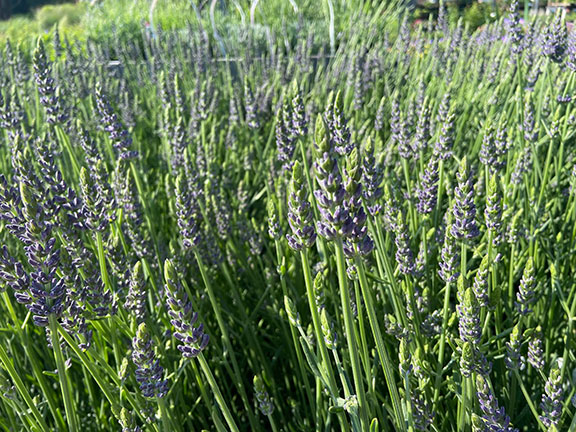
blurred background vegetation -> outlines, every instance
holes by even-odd
[[[213,34],[214,28],[230,37],[241,31],[238,22],[261,26],[264,33],[267,28],[281,29],[289,33],[293,27],[303,25],[325,27],[330,14],[330,7],[334,10],[335,28],[336,32],[343,30],[360,8],[378,6],[383,3],[397,0],[172,0],[19,0],[0,0],[0,43],[8,39],[17,43],[28,43],[44,33],[48,39],[57,27],[63,38],[80,41],[88,39],[98,40],[115,37],[140,38],[143,32],[149,32],[153,29],[172,30],[201,25]],[[509,2],[502,0],[489,0],[482,2],[467,0],[446,1],[450,21],[457,21],[461,19],[467,30],[472,31],[489,22],[499,19],[506,11]],[[412,17],[415,24],[437,16],[440,0],[398,0],[413,5]],[[549,3],[543,0],[538,3],[520,1],[521,6],[545,8]],[[154,3],[155,7],[151,20],[150,8]],[[253,16],[248,15],[253,8]]]
[[[57,26],[61,37],[79,40],[113,37],[139,37],[143,32],[150,31],[152,25],[157,29],[170,30],[184,28],[190,25],[194,26],[203,25],[212,34],[211,0],[156,0],[152,24],[150,17],[150,7],[154,0],[100,0],[69,2],[51,2],[36,0],[29,0],[25,8],[22,2],[19,9],[14,9],[11,19],[0,21],[0,42],[8,38],[14,42],[23,42],[29,39],[35,39],[41,34],[49,35]],[[280,28],[285,27],[288,32],[293,25],[314,25],[320,22],[324,23],[329,13],[326,0],[267,0],[259,2],[252,18],[256,26]],[[215,0],[214,19],[220,31],[235,32],[239,21],[243,25],[251,21],[249,14],[253,2],[249,0]],[[370,5],[370,1],[350,1],[334,0],[336,28],[350,17],[350,13],[359,3]],[[379,4],[380,0],[374,0],[373,4]],[[15,13],[27,10],[27,13]]]

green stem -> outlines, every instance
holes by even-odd
[[[338,396],[338,390],[335,376],[324,339],[322,328],[315,297],[307,250],[301,251],[302,266],[304,275],[307,297],[312,317],[313,326],[321,357],[324,369],[327,374],[329,389],[330,394],[335,401]],[[339,420],[343,422],[341,415]]]
[[[340,239],[335,242],[335,247],[337,268],[342,310],[344,321],[346,337],[351,363],[355,388],[357,395],[359,404],[358,408],[360,415],[362,430],[368,429],[368,406],[362,378],[358,349],[355,336],[353,317],[350,301],[350,294],[347,279],[342,241]]]
[[[218,325],[222,334],[222,339],[226,350],[230,357],[237,387],[240,393],[241,398],[246,408],[250,424],[252,428],[256,428],[256,424],[247,395],[241,373],[229,335],[228,330],[222,315],[221,310],[217,302],[216,296],[207,274],[202,260],[199,254],[195,250],[195,255],[208,295],[212,307],[215,314]]]
[[[550,169],[550,164],[553,151],[554,143],[554,139],[550,138],[545,164],[544,171],[544,175],[540,187],[540,192],[537,203],[536,209],[539,211],[545,191],[546,191]]]
[[[459,427],[458,431],[466,431],[466,420],[467,416],[466,416],[468,408],[469,403],[467,390],[471,384],[471,380],[469,377],[463,379],[462,384],[462,391],[461,396],[462,404],[462,408],[460,412]]]
[[[434,402],[435,408],[437,403],[440,391],[442,373],[444,358],[445,346],[448,320],[450,312],[450,298],[451,284],[446,282],[445,290],[443,310],[442,333],[441,331],[438,359],[438,363],[437,367],[435,384],[434,397]]]
[[[390,290],[392,293],[391,297],[395,316],[401,322],[403,326],[407,326],[407,319],[405,310],[402,306],[401,296],[400,298],[401,291],[398,285],[398,281],[394,274],[393,268],[389,256],[384,252],[386,251],[383,233],[380,224],[376,224],[369,218],[369,227],[371,227],[371,232],[375,232],[373,228],[375,227],[376,237],[376,257],[379,264],[379,273],[383,279],[385,274],[392,289]]]
[[[7,372],[14,383],[15,386],[37,422],[41,427],[43,431],[48,431],[50,430],[36,406],[32,398],[18,373],[12,364],[3,344],[0,344],[0,360],[2,363],[4,368]]]
[[[298,342],[298,337],[293,326],[290,326],[290,332],[299,367],[299,371],[301,379],[301,383],[304,385],[306,397],[311,405],[313,412],[315,403],[305,371],[305,365],[300,346]],[[284,297],[288,295],[288,291],[285,278],[283,272],[285,271],[281,269],[280,279]],[[277,257],[277,264],[279,268],[283,265],[281,259],[280,245],[278,240],[275,241]]]
[[[380,361],[388,389],[391,396],[396,424],[400,431],[406,431],[406,426],[403,417],[401,404],[401,400],[396,383],[389,355],[382,336],[375,310],[373,298],[365,275],[364,265],[358,256],[356,262],[362,294],[368,315],[369,322],[375,342]]]
[[[43,369],[38,360],[37,355],[30,340],[30,336],[24,331],[28,317],[31,313],[29,311],[28,315],[21,325],[14,309],[8,292],[4,291],[3,293],[3,297],[14,325],[14,330],[23,341],[22,345],[27,356],[30,361],[34,374],[43,393],[45,397],[51,412],[57,422],[60,428],[64,428],[65,424],[64,420],[60,412],[57,408],[53,395],[43,373]]]
[[[120,412],[120,406],[109,385],[103,380],[95,366],[95,362],[90,360],[84,352],[80,350],[75,342],[67,332],[58,324],[58,331],[67,343],[68,345],[77,356],[83,365],[88,371],[100,388],[102,392],[111,404],[113,413],[117,416]],[[142,420],[144,418],[140,412],[140,407],[132,401],[132,405],[137,411]]]
[[[540,417],[536,408],[533,403],[532,398],[525,387],[521,378],[517,370],[514,370],[514,373],[519,384],[526,401],[532,413],[538,424],[539,428],[545,432],[548,430],[541,422]]]
[[[62,395],[63,395],[66,418],[70,432],[77,432],[78,430],[77,419],[74,405],[70,389],[70,385],[62,352],[58,335],[58,325],[56,316],[52,313],[49,317],[49,323],[52,342],[52,346],[56,363]]]
[[[98,258],[100,270],[103,282],[107,290],[114,291],[110,283],[109,277],[107,269],[103,242],[102,235],[101,231],[97,231],[96,236]],[[121,357],[120,348],[117,341],[117,333],[114,319],[111,324],[111,334],[114,356],[117,367],[121,364]]]
[[[229,409],[217,383],[206,360],[201,352],[197,357],[200,364],[202,370],[214,394],[220,409],[231,431],[236,432],[240,432]]]
[[[267,417],[270,423],[272,430],[272,432],[278,432],[278,429],[272,416],[273,415],[268,415]]]
[[[569,348],[570,350],[572,332],[574,320],[574,316],[576,313],[576,293],[573,297],[571,306],[570,311],[570,315],[568,318],[568,327],[566,333],[564,346],[563,359],[569,359]],[[561,369],[561,380],[563,379],[566,369],[568,361],[563,361]]]
[[[168,409],[166,405],[166,401],[162,398],[157,397],[157,402],[160,409],[160,413],[164,430],[165,431],[180,431],[182,427],[179,427],[180,423],[174,424],[170,415],[170,411]]]

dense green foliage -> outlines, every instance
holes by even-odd
[[[572,100],[576,83],[576,37],[567,33],[562,15],[520,26],[517,13],[469,34],[461,23],[449,25],[444,9],[437,20],[412,28],[401,7],[326,1],[321,8],[308,1],[298,12],[286,1],[282,15],[273,15],[264,1],[255,11],[252,24],[247,1],[213,21],[207,9],[197,21],[187,8],[187,26],[130,30],[95,25],[94,35],[112,29],[106,37],[75,40],[55,32],[32,47],[7,43],[0,57],[0,406],[1,430],[298,431],[535,431],[576,430],[573,403],[576,362],[574,357],[576,202],[574,189],[576,112]]]

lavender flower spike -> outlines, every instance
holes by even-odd
[[[55,86],[50,63],[48,59],[42,39],[39,39],[37,47],[34,53],[33,63],[35,72],[34,75],[38,90],[40,94],[40,103],[45,108],[47,116],[46,121],[50,124],[55,124],[64,122],[67,118],[61,105],[58,90]]]
[[[119,151],[121,159],[125,160],[132,159],[137,156],[137,152],[129,150],[132,144],[132,139],[114,111],[106,96],[103,93],[100,84],[97,84],[95,93],[97,109],[104,129],[108,134],[110,140],[115,148]]]
[[[48,325],[49,315],[53,314],[57,317],[61,317],[66,305],[66,288],[64,279],[58,275],[58,268],[60,264],[60,249],[52,232],[51,213],[47,205],[39,201],[41,197],[38,191],[24,183],[20,183],[21,217],[19,222],[24,228],[18,236],[23,243],[28,262],[33,268],[28,277],[22,267],[17,274],[28,287],[28,291],[17,291],[14,296],[18,302],[26,305],[32,314],[33,321],[36,325],[44,327]],[[16,284],[12,287],[24,288],[21,284]]]
[[[397,250],[395,255],[399,270],[403,274],[414,274],[416,269],[412,251],[410,250],[409,239],[402,212],[398,210],[395,228],[395,242]]]
[[[137,425],[133,415],[126,408],[122,408],[120,415],[119,423],[122,427],[122,432],[141,432],[141,428]]]
[[[290,247],[297,251],[311,247],[314,243],[316,236],[313,224],[313,218],[311,206],[307,197],[307,191],[304,185],[304,177],[300,163],[297,160],[293,168],[288,205],[288,221],[292,231],[292,235],[288,234],[286,236]]]
[[[368,139],[365,146],[365,156],[362,167],[362,179],[363,187],[362,192],[367,209],[371,216],[377,215],[381,209],[381,205],[377,203],[383,192],[381,185],[383,177],[383,172],[374,155],[374,146],[371,139]]]
[[[451,234],[452,228],[451,222],[449,220],[444,237],[444,243],[441,251],[441,255],[439,275],[445,283],[453,283],[458,279],[459,273],[456,271],[459,258],[458,249],[453,235]]]
[[[287,107],[285,106],[280,109],[277,115],[276,125],[275,127],[276,141],[278,152],[278,158],[282,163],[283,170],[290,170],[294,164],[292,160],[295,150],[295,137],[290,130],[291,125],[287,125],[285,120]]]
[[[513,432],[517,432],[519,431],[510,425],[510,419],[505,412],[504,407],[500,407],[497,400],[489,386],[486,380],[482,375],[478,375],[476,379],[477,397],[482,413],[482,417],[476,417],[473,421],[476,425],[481,426],[479,430],[488,431]]]
[[[472,288],[480,306],[485,307],[489,305],[488,288],[488,256],[486,255],[482,260],[475,276],[474,279]]]
[[[491,236],[493,245],[496,247],[502,242],[502,205],[496,176],[494,173],[490,179],[486,201],[486,207],[484,213],[486,226]]]
[[[294,92],[295,94],[291,102],[291,120],[290,124],[293,135],[297,137],[299,136],[302,137],[307,135],[308,129],[307,125],[305,108],[299,91],[296,89]]]
[[[323,119],[319,116],[316,123],[315,139],[317,158],[314,164],[316,174],[316,178],[319,185],[318,189],[314,191],[321,217],[321,221],[318,224],[318,233],[328,240],[333,240],[338,237],[346,237],[351,233],[353,226],[352,220],[344,203],[346,192],[344,188],[338,164],[332,143],[332,138],[327,132]]]
[[[471,288],[467,288],[464,292],[460,294],[460,303],[457,307],[457,312],[459,320],[459,329],[460,337],[463,341],[478,345],[482,335],[482,331],[480,323],[480,309],[475,294]],[[464,284],[464,283],[462,275],[459,280],[459,286]],[[459,289],[459,290],[463,290],[463,285]]]
[[[522,53],[523,46],[522,42],[523,38],[523,32],[521,27],[520,22],[518,11],[518,0],[513,0],[510,5],[509,12],[507,30],[509,39],[512,44],[511,48],[513,53],[518,54]]]
[[[325,115],[325,119],[330,135],[330,143],[333,149],[340,155],[346,155],[350,153],[355,146],[351,142],[351,134],[346,120],[340,107],[340,93],[338,93],[333,104],[328,106]],[[318,132],[318,121],[316,127],[316,132]]]
[[[146,315],[146,302],[145,279],[140,260],[135,265],[132,271],[129,286],[129,291],[126,298],[125,307],[127,310],[131,311],[139,322],[145,321]]]
[[[260,127],[260,123],[258,117],[258,109],[257,104],[252,91],[251,85],[247,77],[244,82],[244,92],[246,112],[246,122],[249,128],[256,129]]]
[[[549,58],[552,62],[561,63],[567,48],[567,29],[561,13],[557,13],[552,25],[547,28],[542,41],[542,53]]]
[[[576,33],[572,31],[569,34],[567,44],[567,58],[565,64],[572,72],[576,72]]]
[[[430,214],[436,206],[437,202],[437,198],[439,178],[438,158],[436,154],[432,154],[431,158],[420,180],[420,184],[418,188],[418,198],[417,209],[420,214]]]
[[[274,406],[265,388],[263,381],[259,376],[255,376],[253,380],[254,390],[259,409],[264,416],[270,416],[274,410]]]
[[[132,359],[137,368],[135,374],[141,390],[144,397],[152,398],[157,397],[162,398],[168,393],[168,382],[163,379],[164,371],[158,360],[156,360],[152,342],[145,323],[141,323],[138,328],[137,332],[132,344],[133,350],[132,355]]]
[[[198,205],[198,194],[190,190],[189,183],[183,174],[180,174],[176,180],[175,192],[176,202],[176,208],[177,222],[185,249],[189,249],[196,246],[200,243],[201,237],[200,231],[202,219],[201,212]]]
[[[450,93],[446,93],[440,105],[437,119],[441,126],[435,145],[433,152],[438,156],[440,160],[448,160],[452,155],[452,149],[454,138],[454,115],[450,110]]]
[[[193,358],[198,356],[206,347],[209,341],[209,336],[203,332],[203,324],[193,327],[198,318],[198,313],[193,311],[192,303],[190,302],[186,293],[180,282],[174,266],[170,260],[166,260],[164,267],[165,285],[167,297],[167,303],[168,313],[171,319],[172,324],[176,330],[174,337],[180,342],[178,348],[186,358]]]
[[[471,172],[469,169],[466,157],[464,157],[461,162],[457,176],[458,184],[455,189],[454,194],[455,198],[453,208],[454,221],[451,230],[451,234],[457,239],[471,239],[478,236],[479,232],[476,221],[476,207],[474,201],[474,190]]]
[[[279,240],[282,235],[282,229],[279,223],[275,205],[273,200],[269,199],[267,203],[268,221],[268,233],[271,239],[275,240]]]
[[[545,385],[545,392],[542,396],[542,401],[540,405],[543,413],[540,417],[540,419],[545,426],[551,431],[557,431],[562,413],[562,402],[563,396],[561,371],[557,363],[551,370],[550,375]]]
[[[349,237],[345,240],[344,249],[347,257],[351,258],[356,255],[365,256],[369,254],[373,248],[373,242],[368,233],[366,225],[367,216],[362,205],[362,191],[363,191],[361,166],[359,152],[355,147],[346,159],[347,165],[345,172],[345,186],[346,196],[344,204],[352,219],[352,227]]]
[[[528,361],[534,368],[538,370],[542,370],[544,366],[544,355],[542,337],[542,330],[539,325],[535,330],[530,339],[528,349]]]
[[[517,370],[523,367],[523,362],[521,357],[520,350],[522,343],[522,335],[519,324],[514,327],[510,337],[510,341],[506,343],[506,352],[505,363],[508,369],[513,370]]]
[[[536,283],[535,281],[533,261],[532,258],[529,258],[524,269],[517,294],[515,304],[517,310],[520,315],[526,315],[531,311],[530,306],[535,300],[535,287]]]

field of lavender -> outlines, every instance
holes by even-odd
[[[7,431],[404,431],[575,431],[576,207],[576,106],[576,32],[568,33],[563,15],[520,21],[516,3],[505,18],[471,34],[461,25],[448,25],[442,8],[438,19],[415,27],[401,7],[383,4],[358,9],[338,33],[331,19],[323,29],[295,23],[278,29],[247,25],[225,35],[199,28],[143,34],[142,39],[68,40],[55,32],[39,40],[36,47],[6,43],[0,56],[0,429]]]

